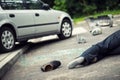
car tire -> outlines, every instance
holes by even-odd
[[[72,26],[70,20],[66,19],[65,18],[62,22],[60,32],[60,34],[58,34],[59,39],[66,39],[71,37],[72,35]]]
[[[7,52],[13,50],[13,49],[15,46],[15,36],[13,30],[7,27],[2,27],[0,30],[0,52]]]

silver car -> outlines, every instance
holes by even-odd
[[[65,39],[71,37],[72,33],[72,29],[73,29],[72,25],[72,21],[71,17],[67,13],[60,11],[51,9],[48,4],[46,4],[40,0],[1,0],[0,3],[1,7],[0,5],[0,51],[5,52],[11,51],[15,46],[15,42],[24,42],[28,40],[28,39],[45,36],[55,34],[57,34],[60,39]]]

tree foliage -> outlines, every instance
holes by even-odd
[[[87,15],[93,14],[97,12],[101,12],[107,10],[111,10],[120,9],[120,0],[43,0],[43,1],[48,3],[48,5],[49,3],[51,7],[55,9],[62,10],[67,12],[72,16]]]
[[[68,8],[66,4],[67,4],[66,1],[67,0],[55,0],[54,2],[55,6],[53,8],[60,10],[67,11],[67,7]]]

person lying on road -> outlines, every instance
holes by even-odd
[[[115,32],[102,41],[96,44],[89,48],[85,51],[78,57],[76,58],[68,64],[68,68],[71,69],[75,68],[79,65],[85,66],[86,65],[90,65],[88,64],[94,63],[100,60],[106,56],[113,54],[119,54],[120,52],[120,30],[119,30]]]

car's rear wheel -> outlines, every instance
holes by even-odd
[[[3,52],[7,52],[12,50],[15,46],[15,38],[13,30],[9,29],[11,28],[6,27],[2,27],[0,30],[0,51]]]
[[[72,26],[70,20],[66,19],[65,19],[62,21],[60,34],[58,34],[58,36],[61,40],[62,39],[70,38],[72,34]]]

